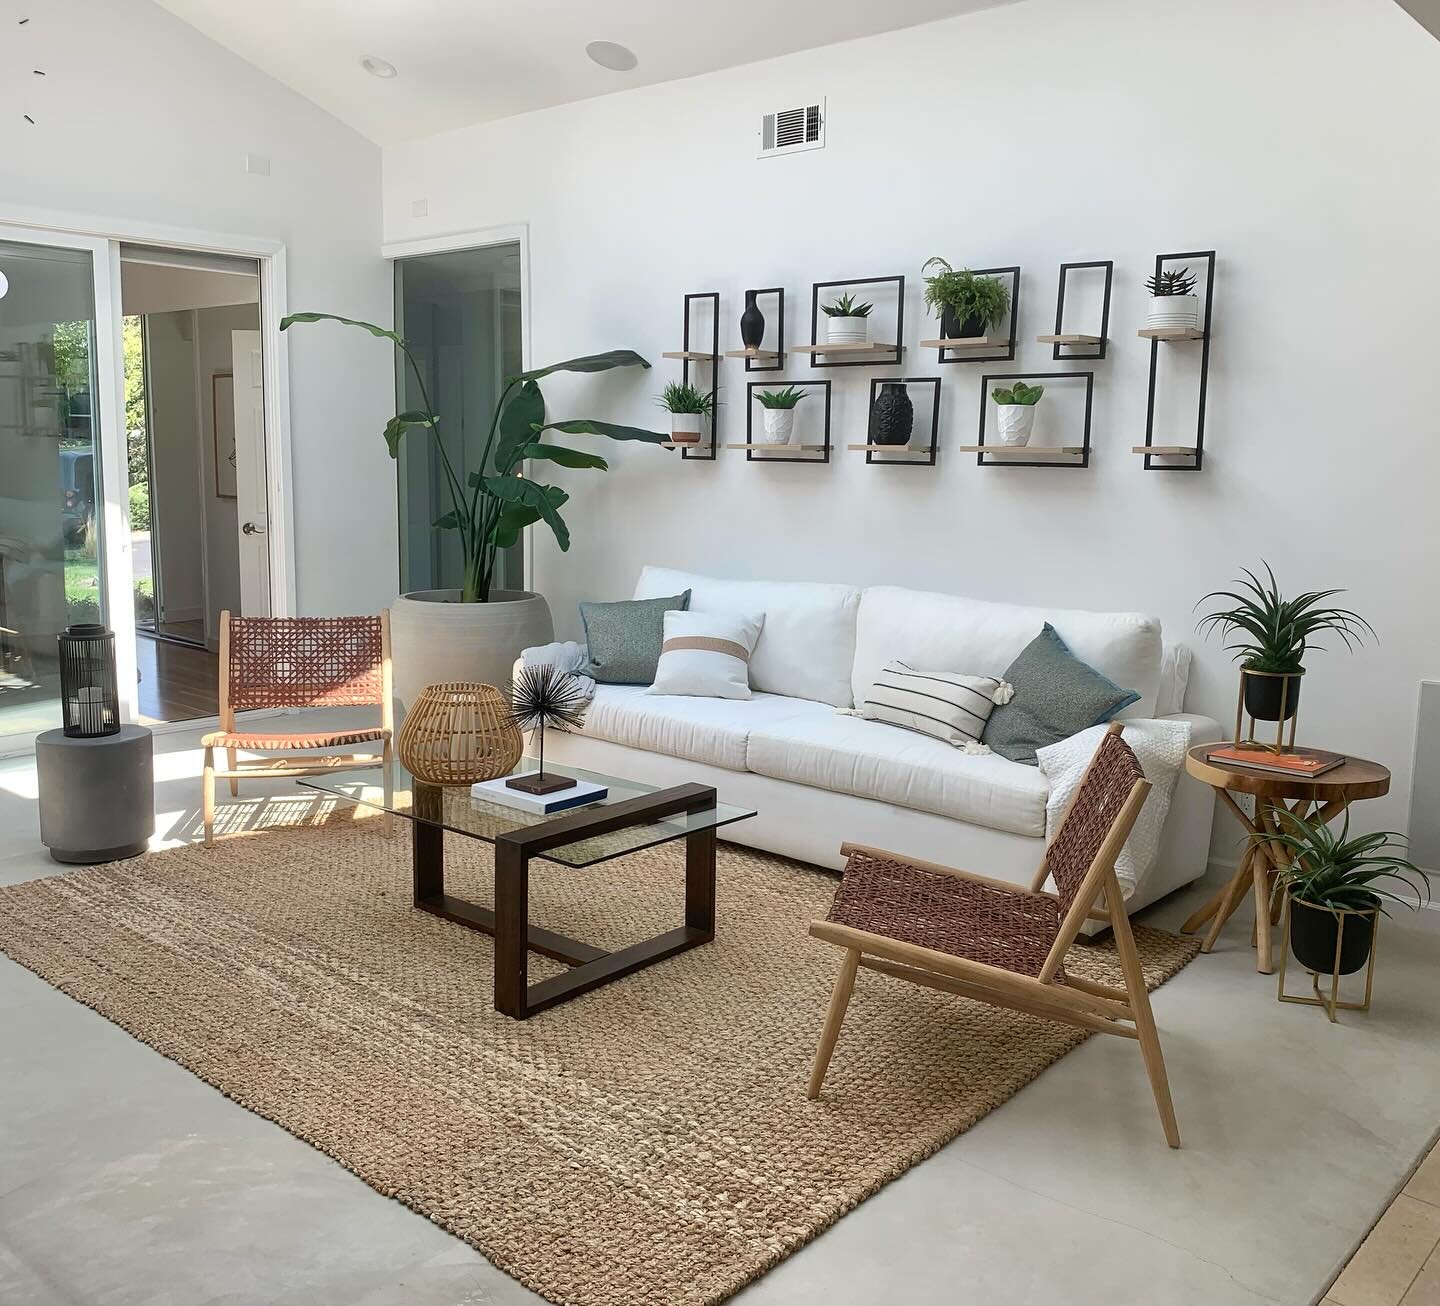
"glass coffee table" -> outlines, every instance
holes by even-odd
[[[437,786],[416,779],[396,763],[392,798],[387,802],[380,768],[298,780],[298,784],[411,821],[414,907],[494,937],[494,1006],[502,1013],[521,1020],[674,955],[712,941],[715,928],[716,830],[755,815],[754,811],[718,802],[714,787],[692,783],[660,789],[593,772],[548,764],[546,770],[603,785],[610,791],[604,800],[554,815],[533,813],[470,797],[469,786]],[[618,951],[610,952],[529,923],[528,867],[534,857],[577,869],[680,839],[686,840],[684,925]],[[448,832],[494,844],[495,910],[446,894],[444,879],[444,834]],[[565,973],[530,985],[526,976],[529,950],[562,962],[572,968]],[[533,759],[522,758],[515,772],[538,769]]]

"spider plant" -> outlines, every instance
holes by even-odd
[[[671,382],[666,385],[657,400],[660,406],[672,414],[688,414],[709,415],[713,411],[714,399],[712,392],[700,390],[689,382]]]
[[[868,317],[873,309],[873,304],[868,302],[857,303],[851,293],[847,292],[838,297],[834,303],[822,306],[822,312],[831,317]]]
[[[956,270],[944,259],[937,256],[928,259],[921,269],[925,282],[925,302],[938,316],[953,318],[953,328],[957,329],[971,319],[978,321],[977,334],[1003,319],[1010,306],[1010,291],[1007,283],[992,276],[976,274],[968,268]],[[934,274],[929,271],[933,266],[938,269]]]
[[[785,410],[794,409],[807,395],[806,390],[788,385],[785,389],[776,391],[765,390],[757,391],[755,395],[756,400],[765,408],[773,410]]]
[[[1196,286],[1196,277],[1190,273],[1187,266],[1179,270],[1163,271],[1157,275],[1148,278],[1145,284],[1153,297],[1168,297],[1190,295]]]
[[[1206,636],[1218,630],[1222,637],[1239,636],[1235,641],[1224,646],[1245,669],[1279,676],[1303,674],[1305,656],[1317,635],[1332,631],[1351,651],[1375,632],[1368,621],[1349,609],[1328,605],[1327,600],[1345,591],[1334,589],[1303,593],[1289,600],[1282,596],[1270,565],[1262,561],[1266,576],[1265,582],[1247,568],[1237,590],[1218,590],[1205,595],[1196,606],[1211,599],[1227,600],[1233,606],[1219,607],[1201,617],[1197,628]]]
[[[1276,897],[1287,891],[1294,900],[1333,911],[1379,911],[1387,915],[1386,901],[1412,907],[1429,901],[1429,874],[1401,854],[1408,850],[1404,837],[1390,830],[1350,837],[1348,811],[1339,833],[1319,817],[1310,819],[1282,810],[1278,812],[1279,832],[1251,835],[1252,842],[1279,844],[1291,855],[1291,862],[1278,870],[1274,887]],[[1414,892],[1415,898],[1405,897],[1382,885],[1382,881],[1395,882]]]

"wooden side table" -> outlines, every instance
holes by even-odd
[[[1227,920],[1242,902],[1247,888],[1254,886],[1256,969],[1265,974],[1274,973],[1271,930],[1276,921],[1272,890],[1275,873],[1291,859],[1283,844],[1263,838],[1282,832],[1281,812],[1327,822],[1343,812],[1351,801],[1382,796],[1390,787],[1390,771],[1380,764],[1355,757],[1314,779],[1272,775],[1207,759],[1208,753],[1224,744],[1209,743],[1190,748],[1185,766],[1189,775],[1211,786],[1249,835],[1262,837],[1249,839],[1235,875],[1223,889],[1185,921],[1182,930],[1190,933],[1211,922],[1201,951],[1210,952]],[[1252,819],[1235,800],[1235,793],[1254,796],[1256,815]]]

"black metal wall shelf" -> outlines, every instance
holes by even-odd
[[[1094,371],[1067,371],[1063,372],[1030,372],[983,375],[981,382],[978,444],[959,447],[959,452],[976,453],[978,466],[1045,467],[1089,467],[1094,381]],[[986,443],[986,432],[992,382],[1009,382],[1016,380],[1043,380],[1050,381],[1083,380],[1086,386],[1082,445],[1052,446],[1011,446]]]
[[[681,350],[662,352],[662,358],[682,361],[682,381],[689,383],[691,364],[708,366],[710,370],[710,395],[712,403],[709,425],[709,440],[702,439],[698,444],[678,444],[671,442],[669,447],[679,447],[683,460],[716,461],[719,437],[718,366],[720,358],[720,292],[697,292],[684,295],[683,345]],[[711,349],[707,352],[692,349],[692,304],[697,301],[711,301]]]
[[[941,338],[921,341],[922,348],[939,350],[938,361],[942,363],[1014,361],[1017,343],[1018,309],[1021,270],[1020,266],[974,269],[975,276],[1010,276],[1010,327],[1008,337],[982,336],[978,337]],[[1004,347],[1004,353],[982,353],[981,350],[996,350]]]
[[[799,388],[820,389],[824,396],[823,435],[825,441],[821,444],[812,443],[772,445],[754,441],[753,417],[756,405],[754,396],[757,390],[769,388],[772,382],[749,382],[746,386],[746,441],[742,444],[730,444],[726,448],[745,450],[747,461],[808,463],[829,463],[831,450],[831,380],[793,380],[786,384]]]
[[[1105,359],[1107,350],[1114,263],[1112,259],[1065,263],[1060,264],[1057,294],[1057,303],[1054,333],[1036,336],[1037,342],[1052,344],[1052,360],[1063,361],[1069,359],[1090,361]],[[1101,268],[1105,271],[1100,330],[1098,335],[1066,333],[1063,325],[1067,278],[1071,270]],[[1082,353],[1075,352],[1061,353],[1062,349],[1078,348],[1090,348],[1094,352]]]
[[[726,351],[724,357],[744,359],[746,372],[764,372],[783,371],[785,366],[785,292],[783,286],[746,291],[747,296],[752,293],[759,299],[772,297],[776,300],[777,308],[774,339],[779,347],[770,350],[760,347]],[[767,316],[765,334],[769,335],[770,320]]]
[[[905,277],[901,276],[887,277],[851,278],[813,283],[810,344],[791,346],[793,352],[811,354],[811,366],[817,368],[899,365],[903,354]],[[871,342],[851,344],[827,344],[819,341],[820,295],[822,290],[840,287],[844,288],[894,283],[896,287],[894,332],[890,342]]]
[[[866,453],[866,464],[922,466],[934,466],[937,460],[940,401],[942,381],[941,377],[908,377],[895,380],[876,377],[871,380],[868,413],[873,412],[879,386],[886,384],[917,385],[932,386],[933,391],[928,444],[889,445],[870,442],[847,445],[849,451]],[[867,429],[867,441],[873,441],[873,433]]]
[[[1212,320],[1213,296],[1216,265],[1216,250],[1158,254],[1155,260],[1155,276],[1159,276],[1168,262],[1205,262],[1206,268],[1203,325],[1198,328],[1143,328],[1136,334],[1150,341],[1151,349],[1148,388],[1145,441],[1143,446],[1135,446],[1132,451],[1143,455],[1145,470],[1196,471],[1202,469],[1204,456],[1204,435]],[[1201,353],[1195,441],[1193,445],[1158,445],[1154,439],[1154,431],[1158,365],[1161,345],[1192,342],[1201,341]]]

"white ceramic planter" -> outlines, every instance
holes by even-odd
[[[1152,296],[1146,326],[1151,329],[1180,328],[1198,329],[1198,297],[1194,295]]]
[[[493,591],[489,603],[460,603],[458,590],[433,590],[401,595],[390,608],[394,693],[399,714],[403,714],[427,685],[448,681],[468,681],[489,684],[507,693],[515,660],[525,648],[550,643],[554,637],[553,621],[545,598],[525,591]]]
[[[862,344],[869,342],[869,316],[859,316],[838,317],[827,315],[827,342],[833,344]]]
[[[795,425],[795,409],[776,409],[768,408],[764,410],[763,435],[762,443],[773,445],[786,445],[792,442]]]
[[[671,438],[673,443],[696,444],[700,442],[704,415],[689,413],[671,413]]]
[[[996,425],[1000,444],[1010,447],[1022,447],[1027,445],[1032,433],[1036,409],[1035,405],[1003,404],[996,404]]]

